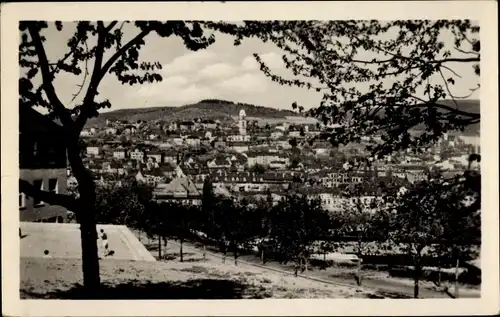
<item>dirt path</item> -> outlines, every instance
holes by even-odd
[[[413,281],[409,279],[394,278],[380,272],[375,272],[365,271],[362,288],[374,290],[380,297],[399,298],[413,298]],[[319,270],[309,271],[300,277],[317,280],[325,283],[358,288],[355,280],[347,271],[337,268],[329,268],[325,270]],[[238,261],[243,264],[251,265],[288,274],[293,274],[293,265],[285,265],[272,261],[262,265],[259,258],[254,255],[243,255],[238,257]],[[423,281],[421,283],[419,293],[421,298],[450,298],[450,295],[442,291],[436,290],[431,282]],[[460,298],[480,298],[480,290],[462,289],[460,293]],[[184,250],[192,252],[202,253],[203,251],[190,242],[185,242],[183,246]],[[206,253],[210,256],[216,257],[221,259],[223,255],[207,247]],[[226,264],[233,264],[234,260],[231,253],[227,253]],[[157,249],[157,240],[150,239],[149,244]],[[141,233],[141,242],[147,245],[147,238]],[[168,243],[180,246],[176,241],[169,240]],[[151,250],[153,255],[157,256],[153,250]]]

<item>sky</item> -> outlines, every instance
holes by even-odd
[[[216,33],[216,42],[206,49],[194,52],[185,48],[179,37],[160,38],[155,34],[150,34],[146,39],[146,44],[140,51],[140,61],[160,61],[163,69],[159,71],[163,78],[162,82],[130,86],[121,84],[114,76],[108,74],[101,82],[99,99],[109,99],[112,105],[111,110],[130,108],[165,106],[180,106],[204,99],[213,98],[228,100],[282,109],[291,109],[291,103],[296,102],[308,109],[319,105],[322,94],[302,88],[283,86],[273,82],[263,74],[252,54],[257,52],[270,68],[280,74],[288,74],[282,61],[280,50],[273,43],[264,43],[256,39],[247,39],[239,46],[234,46],[232,37]],[[66,42],[74,30],[74,24],[65,22],[61,33],[52,26],[43,33],[46,38],[45,46],[49,60],[56,60],[67,52]],[[79,89],[78,85],[82,84],[83,76],[78,77],[61,72],[55,80],[55,87],[60,99],[67,105],[74,104],[81,100],[81,94],[73,100],[73,96]],[[458,65],[453,69],[463,77],[456,82],[453,92],[459,95],[468,95],[469,89],[477,86],[478,78],[472,74],[471,65]],[[139,32],[133,25],[124,25],[125,41]],[[480,98],[477,91],[471,98]],[[89,64],[89,71],[93,66]]]

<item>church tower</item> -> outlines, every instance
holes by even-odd
[[[246,114],[244,110],[242,108],[239,113],[239,121],[238,125],[239,127],[239,131],[240,135],[246,135],[247,123],[246,118]]]

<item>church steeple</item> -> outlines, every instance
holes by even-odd
[[[245,110],[241,109],[239,113],[239,120],[238,124],[239,130],[240,135],[246,135],[247,123],[246,119],[246,115]]]

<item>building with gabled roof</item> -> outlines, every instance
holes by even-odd
[[[153,199],[158,202],[164,202],[177,203],[187,205],[201,205],[202,192],[191,179],[191,178],[178,171],[177,177],[167,184],[161,183],[157,184],[153,192]]]

